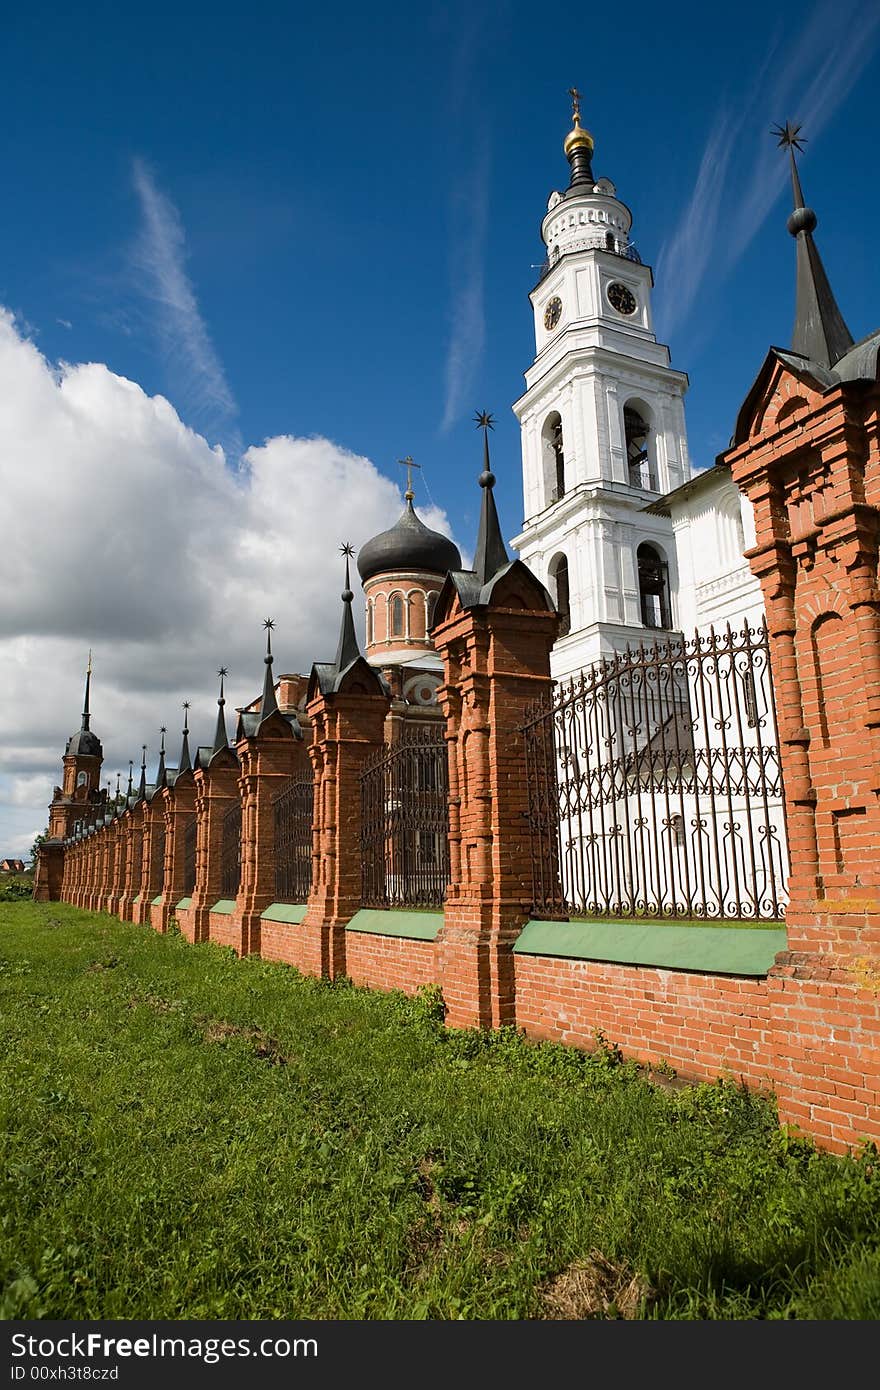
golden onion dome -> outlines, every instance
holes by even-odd
[[[564,151],[566,158],[570,158],[573,152],[578,149],[586,149],[591,155],[594,148],[594,140],[589,131],[582,128],[579,121],[579,116],[575,114],[572,129],[567,136],[564,143]]]

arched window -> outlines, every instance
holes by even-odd
[[[564,553],[553,557],[550,564],[549,571],[552,592],[560,618],[559,636],[565,636],[570,630],[570,609],[569,576],[567,559]]]
[[[78,787],[87,785],[88,775],[86,771],[81,771],[77,774],[76,785]]]
[[[605,234],[605,241],[606,249],[613,252],[616,250],[616,244],[614,234],[610,231]]]
[[[403,637],[405,629],[404,602],[402,595],[395,593],[390,599],[390,636],[395,637]]]
[[[373,643],[373,605],[372,601],[368,601],[366,609],[366,640],[368,646]]]
[[[545,421],[542,432],[545,486],[549,503],[557,501],[564,496],[566,488],[565,477],[565,460],[562,421],[559,412],[552,412]]]
[[[657,491],[657,481],[650,453],[649,444],[650,426],[641,411],[633,404],[624,406],[624,422],[626,451],[630,485]]]
[[[670,629],[671,623],[668,589],[668,566],[659,551],[650,543],[643,543],[637,550],[637,563],[642,621],[646,627],[654,629]]]
[[[430,627],[433,622],[434,614],[439,593],[438,591],[432,591],[427,594],[426,603],[426,632]]]

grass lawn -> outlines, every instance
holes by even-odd
[[[286,967],[236,959],[232,953],[55,904],[0,903],[0,1025],[3,1065],[0,1099],[0,1308],[5,1318],[510,1318],[612,1316],[667,1318],[877,1318],[880,1314],[880,1165],[874,1152],[839,1160],[777,1130],[772,1102],[729,1083],[677,1089],[652,1085],[609,1044],[590,1054],[526,1042],[509,1029],[493,1035],[443,1030],[434,996],[415,1001],[304,979]]]

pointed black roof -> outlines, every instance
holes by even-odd
[[[799,135],[800,127],[787,122],[785,126],[776,128],[780,146],[787,146],[790,162],[794,209],[787,220],[787,226],[797,245],[796,307],[791,347],[793,352],[830,370],[853,348],[853,339],[837,304],[813,237],[818,219],[813,209],[805,206],[794,150],[802,149],[803,139]]]
[[[352,613],[353,592],[350,587],[350,558],[354,553],[353,547],[347,542],[340,547],[340,552],[345,558],[345,585],[341,597],[343,606],[336,660],[332,663],[314,663],[309,682],[309,699],[316,689],[326,694],[338,692],[347,673],[360,664],[363,668],[366,681],[375,688],[377,693],[388,693],[388,686],[384,678],[368,664],[359,649]]]
[[[262,697],[259,718],[260,724],[267,719],[278,710],[272,673],[273,659],[271,648],[271,634],[275,621],[268,617],[263,624],[266,631],[267,653],[264,659],[265,670]]]
[[[501,533],[499,520],[493,492],[496,479],[491,470],[488,439],[488,431],[494,427],[493,417],[487,412],[477,412],[476,423],[484,432],[484,451],[483,470],[478,481],[483,492],[474,566],[474,571],[482,584],[486,584],[509,560]]]
[[[227,668],[221,667],[217,673],[220,679],[220,689],[217,703],[218,709],[213,748],[213,753],[217,753],[228,747],[228,736],[225,718],[224,678],[228,673]]]
[[[182,745],[178,771],[179,774],[192,770],[192,766],[189,748],[188,711],[190,703],[185,700],[183,707],[185,714],[185,720],[182,738]]]
[[[91,652],[87,667],[83,710],[80,729],[70,737],[66,746],[65,755],[71,756],[76,755],[103,758],[103,752],[102,745],[96,736],[90,729],[90,698]]]
[[[350,586],[350,570],[349,561],[354,552],[350,544],[346,542],[340,549],[345,558],[345,584],[341,596],[343,608],[335,665],[338,673],[344,671],[360,654],[352,613],[353,592]]]
[[[137,794],[137,801],[143,801],[146,796],[146,756],[147,746],[142,744],[142,760],[139,784]]]

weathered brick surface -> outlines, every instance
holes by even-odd
[[[618,1043],[628,1055],[649,1063],[668,1061],[685,1077],[710,1081],[725,1073],[756,1087],[771,1085],[774,1062],[774,1036],[767,981],[639,966],[516,955],[515,962],[517,1021],[530,1035],[589,1048],[595,1046],[595,1030],[601,1030],[609,1040]]]
[[[415,994],[421,986],[437,983],[437,974],[434,943],[351,931],[346,937],[346,955],[347,973],[356,984],[385,991],[400,990],[408,994]]]
[[[193,941],[208,940],[210,907],[222,897],[222,845],[224,816],[239,800],[239,766],[232,750],[223,750],[217,756],[217,760],[207,769],[198,768],[194,773],[195,811],[197,826],[196,865],[196,882],[192,897],[191,914]]]
[[[802,1125],[830,1147],[842,1148],[866,1135],[878,1137],[878,1087],[880,1083],[880,1025],[877,984],[880,979],[880,591],[878,587],[878,535],[880,531],[880,383],[846,383],[825,393],[771,354],[727,456],[735,479],[754,505],[757,541],[748,558],[763,587],[770,634],[791,857],[790,902],[786,917],[790,953],[773,968],[768,985],[775,1040],[775,1081],[782,1118]]]
[[[450,1023],[455,1026],[496,1026],[516,1021],[512,944],[528,916],[531,897],[530,860],[526,815],[528,795],[521,730],[528,705],[550,690],[549,653],[558,629],[558,617],[547,609],[542,589],[523,566],[516,566],[496,587],[491,605],[463,610],[456,598],[434,632],[435,645],[444,662],[444,684],[440,692],[449,749],[451,881],[447,892],[444,924],[436,944],[436,959]]]

